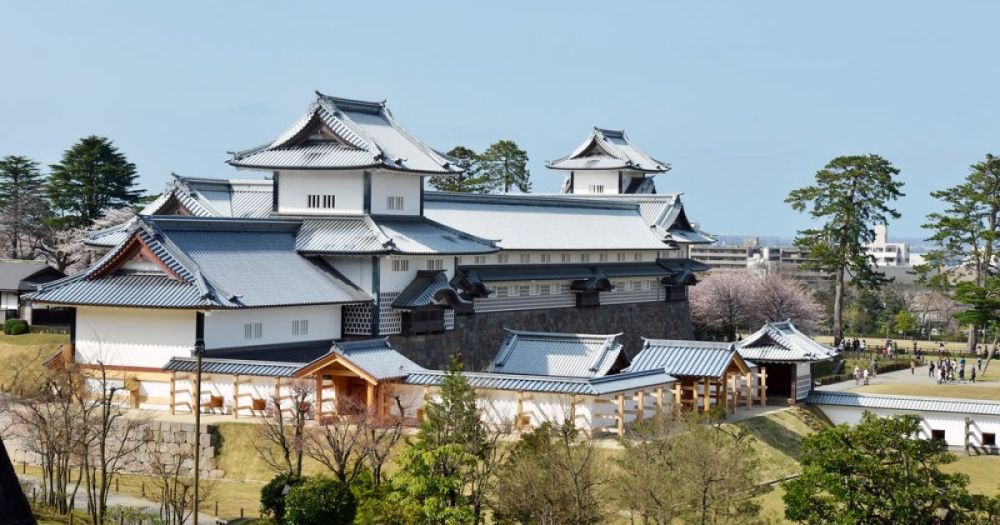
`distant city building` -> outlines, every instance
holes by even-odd
[[[799,248],[789,247],[760,246],[758,238],[752,237],[737,245],[689,245],[691,258],[708,265],[712,271],[731,271],[748,272],[761,276],[776,274],[786,275],[811,284],[820,283],[830,278],[825,272],[803,268],[806,259]]]
[[[875,241],[865,247],[868,255],[874,258],[876,266],[906,266],[910,264],[909,246],[905,243],[893,243],[888,241],[888,226],[883,224],[875,227]]]

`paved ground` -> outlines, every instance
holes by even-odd
[[[139,509],[143,512],[154,514],[158,514],[159,510],[159,504],[152,501],[120,494],[114,492],[110,492],[108,498],[108,503],[109,507],[116,506],[121,506]],[[82,486],[75,497],[75,507],[78,509],[85,509],[87,504],[86,494]],[[203,512],[199,514],[199,523],[205,525],[227,522],[210,515]],[[17,473],[18,477],[36,484],[42,481],[38,477],[27,474],[23,474]],[[193,524],[193,519],[188,521]]]
[[[937,380],[928,376],[928,366],[918,366],[913,374],[909,369],[880,374],[876,377],[870,379],[869,384],[890,385],[918,385],[937,386]],[[852,379],[847,381],[817,387],[817,390],[840,391],[848,391],[858,389],[859,385]],[[947,384],[966,386],[972,388],[988,388],[997,389],[998,383],[994,381],[977,381],[976,383],[955,381]]]

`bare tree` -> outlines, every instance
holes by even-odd
[[[746,325],[752,307],[747,283],[753,278],[750,274],[741,272],[712,272],[690,291],[690,306],[693,319],[698,323],[710,329],[721,332],[729,340],[735,340],[737,328]]]
[[[81,379],[74,367],[56,370],[41,368],[35,362],[13,363],[8,364],[15,368],[14,379],[9,389],[9,394],[2,397],[3,410],[11,419],[9,430],[16,432],[24,446],[39,457],[42,474],[40,486],[42,490],[41,502],[62,514],[68,513],[71,509],[73,493],[68,489],[81,445],[79,437],[81,414],[75,391],[81,385]]]
[[[118,475],[133,462],[136,452],[144,445],[138,435],[147,418],[134,416],[127,417],[126,406],[120,396],[123,392],[127,393],[124,380],[110,377],[106,366],[99,362],[95,371],[85,381],[85,387],[78,390],[79,394],[77,401],[82,418],[79,425],[80,461],[88,503],[88,512],[94,523],[104,523],[108,509],[107,500],[114,477]]]
[[[214,493],[216,486],[215,482],[201,483],[197,502],[195,502],[193,469],[194,465],[193,454],[186,452],[171,453],[157,452],[151,455],[150,468],[150,481],[154,489],[150,494],[151,499],[160,504],[160,518],[168,525],[184,525],[193,514],[196,508],[200,508]]]
[[[297,381],[288,386],[289,395],[283,397],[280,392],[276,392],[269,401],[266,412],[259,420],[257,427],[259,434],[256,449],[262,460],[276,472],[296,477],[301,477],[306,438],[305,425],[313,411],[312,399],[316,388],[308,381]]]
[[[109,209],[100,219],[95,220],[91,226],[78,228],[50,227],[45,236],[41,238],[36,248],[51,265],[69,274],[78,272],[86,268],[92,263],[93,253],[84,243],[93,232],[124,224],[136,214],[130,207]]]
[[[813,329],[823,316],[823,307],[813,298],[812,293],[803,283],[790,278],[778,275],[769,275],[761,277],[753,277],[745,283],[749,306],[749,320],[757,326],[769,322],[776,322],[791,320],[796,325],[809,331]]]
[[[366,454],[366,436],[368,427],[376,416],[361,403],[351,398],[338,398],[337,403],[337,413],[323,418],[320,425],[308,431],[305,443],[305,454],[329,469],[340,482],[349,485],[354,482],[365,466]]]

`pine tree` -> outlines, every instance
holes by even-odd
[[[996,254],[1000,251],[1000,158],[988,153],[983,161],[970,166],[970,171],[963,182],[955,186],[931,193],[946,209],[930,214],[924,228],[934,232],[929,240],[935,242],[936,247],[925,256],[926,263],[917,269],[927,283],[943,290],[951,290],[959,282],[971,276],[974,287],[985,288],[994,266]],[[973,329],[969,331],[968,347],[971,351],[978,343],[978,325],[973,323]],[[963,292],[968,295],[985,294],[986,290],[975,291],[966,286]]]
[[[135,166],[106,137],[90,136],[82,139],[63,154],[61,162],[51,166],[52,170],[47,190],[53,208],[65,214],[62,221],[72,226],[87,226],[100,217],[109,209],[134,204],[140,200],[142,192],[136,188],[137,175]]]
[[[518,147],[516,143],[510,140],[500,140],[489,147],[479,158],[483,174],[487,181],[487,189],[491,191],[501,191],[507,194],[513,187],[522,192],[531,192],[530,172],[527,167],[528,157],[526,152]]]
[[[6,252],[12,258],[31,257],[34,253],[34,247],[43,234],[43,222],[49,210],[42,193],[43,177],[36,162],[23,156],[8,156],[0,160],[0,238],[6,245]]]
[[[430,183],[436,190],[443,191],[469,193],[485,193],[488,189],[488,178],[481,172],[480,157],[475,151],[463,146],[457,146],[446,154],[465,162],[465,172],[452,176],[439,176],[430,178]]]
[[[793,190],[785,200],[798,212],[808,211],[811,219],[824,222],[818,227],[799,231],[795,243],[808,255],[807,268],[830,272],[834,278],[833,336],[838,343],[844,331],[842,325],[845,278],[849,273],[852,284],[876,288],[888,282],[883,274],[875,270],[873,258],[867,254],[865,246],[874,240],[874,225],[887,223],[889,218],[899,218],[900,214],[889,204],[903,195],[900,190],[903,184],[895,179],[899,172],[889,161],[877,155],[842,156],[834,159],[815,175],[815,185]]]
[[[423,423],[415,440],[404,449],[398,461],[400,469],[391,480],[393,489],[392,498],[396,505],[417,523],[479,523],[481,515],[478,502],[482,499],[483,484],[476,484],[480,463],[489,458],[494,443],[489,440],[477,409],[475,392],[462,373],[462,365],[455,357],[441,382],[439,399],[426,401]]]

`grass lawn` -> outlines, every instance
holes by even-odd
[[[42,362],[58,351],[59,346],[69,341],[69,336],[65,334],[32,333],[14,336],[0,334],[0,360],[6,363],[36,363],[40,366]],[[1,366],[0,371],[0,385],[9,385],[13,379],[17,366]]]
[[[875,384],[851,388],[852,392],[875,394],[887,394],[932,397],[941,397],[986,400],[1000,400],[1000,388],[975,386],[959,384],[947,384],[939,385],[928,380],[928,384]]]

